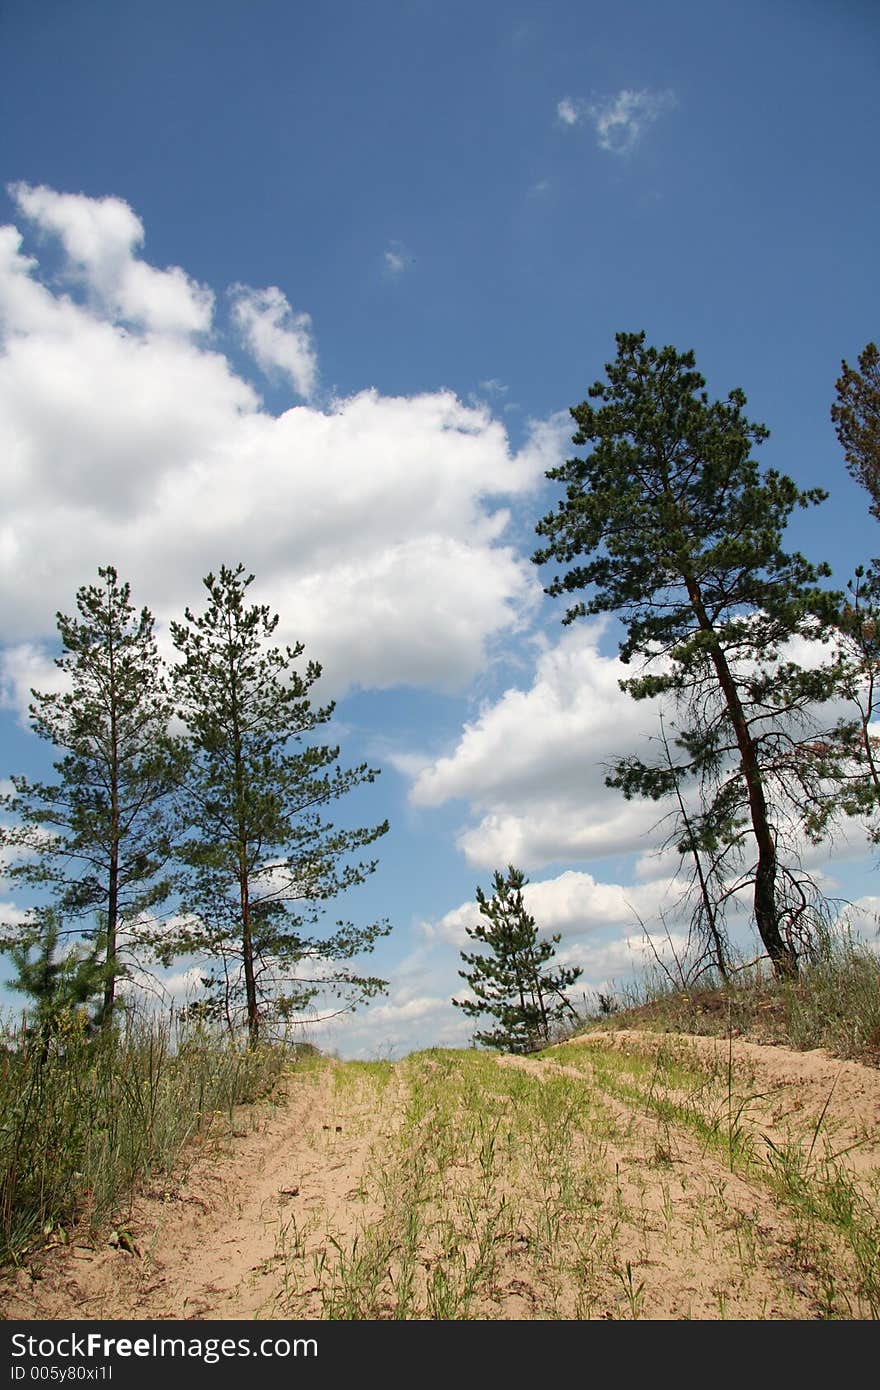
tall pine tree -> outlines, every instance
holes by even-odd
[[[570,566],[546,589],[551,595],[588,593],[569,608],[564,622],[591,614],[616,613],[626,628],[620,658],[644,662],[643,671],[620,684],[636,699],[667,694],[681,714],[675,743],[682,762],[673,768],[625,758],[607,780],[629,796],[667,797],[688,776],[698,779],[702,807],[683,836],[682,852],[727,846],[744,861],[744,878],[753,884],[754,923],[775,970],[780,975],[796,973],[804,920],[802,885],[778,853],[786,824],[802,821],[823,797],[831,768],[813,718],[815,707],[830,695],[834,678],[828,663],[806,669],[785,658],[785,644],[794,637],[815,638],[827,631],[838,598],[819,587],[829,568],[782,549],[782,535],[795,507],[813,507],[826,496],[820,489],[799,490],[790,478],[773,470],[761,471],[751,452],[769,433],[744,415],[745,397],[737,388],[725,400],[709,401],[692,353],[647,347],[644,333],[617,335],[617,358],[572,413],[578,428],[572,441],[591,450],[548,472],[548,477],[565,485],[565,499],[536,528],[546,542],[533,559]]]
[[[48,784],[13,775],[13,790],[0,804],[14,822],[0,830],[0,842],[13,858],[8,877],[52,903],[54,929],[65,939],[77,934],[103,942],[103,1020],[109,1023],[114,1009],[117,979],[125,967],[120,952],[120,931],[132,936],[171,891],[167,872],[171,851],[171,797],[181,773],[181,752],[168,735],[172,706],[157,653],[151,612],[131,606],[129,584],[120,582],[113,565],[98,570],[99,584],[82,586],[77,593],[78,617],[56,614],[63,651],[55,662],[67,679],[62,693],[32,693],[31,724],[37,734],[63,752],[54,765],[58,780]],[[35,946],[40,924],[48,920],[37,903],[23,927],[9,923],[2,934],[6,948],[26,941]]]
[[[840,811],[865,821],[870,839],[880,843],[880,748],[874,731],[880,707],[880,562],[875,557],[867,567],[858,565],[838,617],[838,691],[853,712],[850,718],[841,720],[835,731],[835,748],[841,760],[841,774],[814,815],[813,833],[819,835]],[[880,521],[880,354],[875,343],[868,343],[858,359],[858,371],[842,360],[831,417],[851,476],[868,492],[870,512]]]
[[[179,711],[188,730],[192,765],[184,797],[187,830],[181,849],[183,918],[179,932],[158,943],[167,956],[194,952],[217,963],[207,980],[219,1012],[234,1026],[241,1004],[251,1045],[256,1044],[269,1021],[293,1017],[327,989],[354,1005],[386,987],[384,981],[355,974],[344,962],[372,948],[376,939],[391,929],[385,922],[361,928],[340,920],[326,937],[310,935],[328,901],[365,880],[376,868],[376,860],[359,860],[356,855],[388,831],[387,821],[370,828],[340,829],[322,815],[323,809],[378,774],[365,764],[345,771],[337,765],[339,748],[320,744],[311,736],[332,717],[334,705],[313,709],[309,693],[322,668],[310,661],[301,675],[296,668],[303,645],[280,648],[268,645],[280,619],[264,606],[247,606],[247,589],[254,579],[240,566],[206,576],[207,608],[199,616],[187,609],[185,622],[171,625],[172,638],[182,660],[174,670]]]

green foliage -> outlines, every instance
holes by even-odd
[[[17,941],[9,949],[10,961],[18,973],[9,983],[11,988],[28,996],[32,1002],[30,1010],[34,1033],[42,1039],[46,1048],[64,1016],[87,1008],[103,993],[111,967],[106,964],[106,943],[100,935],[90,942],[73,943],[65,951],[60,944],[60,924],[54,909],[46,908],[35,912]]]
[[[457,972],[469,985],[476,998],[451,1001],[470,1017],[489,1015],[499,1021],[495,1029],[474,1033],[474,1042],[517,1053],[528,1053],[550,1044],[554,1028],[575,1012],[563,993],[583,974],[579,967],[558,967],[555,971],[544,968],[555,954],[560,935],[539,941],[534,919],[525,909],[521,891],[528,880],[511,864],[506,877],[498,870],[494,876],[494,893],[490,900],[478,886],[475,896],[485,922],[466,929],[469,937],[489,948],[489,953],[461,953],[463,962],[473,969]]]
[[[0,808],[15,820],[0,830],[0,843],[11,855],[10,879],[49,897],[65,927],[55,923],[59,933],[104,939],[104,1013],[108,1019],[114,1004],[115,978],[123,969],[119,951],[119,931],[124,924],[129,941],[171,889],[167,870],[171,847],[170,795],[182,773],[181,751],[167,736],[172,707],[155,647],[152,616],[146,608],[137,613],[131,604],[129,584],[120,584],[114,567],[99,570],[100,584],[81,587],[77,594],[78,618],[56,615],[63,653],[55,662],[66,679],[61,693],[32,692],[31,723],[36,733],[63,751],[54,766],[58,779],[54,784],[32,783],[20,776],[12,777],[14,792],[0,800]],[[4,926],[4,946],[35,944],[45,919],[39,906],[31,911],[23,928],[15,923]],[[83,926],[84,919],[98,917],[98,927]]]
[[[853,716],[840,722],[834,732],[834,745],[840,761],[839,775],[822,805],[816,809],[814,831],[820,832],[839,811],[866,821],[869,835],[876,843],[880,837],[880,766],[875,738],[871,732],[880,700],[880,564],[874,560],[868,567],[858,566],[838,616],[838,691],[853,711]],[[842,362],[842,375],[836,383],[837,399],[830,412],[851,475],[869,492],[871,513],[880,520],[880,354],[875,344],[869,343],[859,358],[859,372]]]
[[[841,375],[836,384],[837,402],[832,406],[831,415],[850,473],[867,491],[872,500],[870,511],[880,521],[880,352],[872,341],[865,348],[858,358],[859,371],[851,368],[844,359],[841,364]]]
[[[819,488],[803,491],[777,470],[760,471],[751,451],[767,437],[767,430],[744,416],[745,396],[737,388],[723,401],[710,401],[692,353],[646,347],[644,333],[617,335],[617,359],[572,414],[578,426],[572,442],[593,447],[586,458],[573,458],[547,474],[566,486],[565,500],[536,527],[548,543],[533,556],[538,564],[554,560],[569,566],[546,590],[553,595],[589,592],[567,609],[566,623],[590,614],[616,613],[626,627],[620,655],[625,664],[639,657],[641,670],[620,684],[635,698],[670,696],[680,718],[674,741],[679,762],[621,759],[606,781],[629,797],[666,798],[687,778],[697,782],[700,805],[681,828],[681,853],[725,851],[729,865],[737,865],[738,883],[753,882],[755,923],[777,971],[794,972],[800,946],[797,892],[789,904],[776,849],[786,815],[799,819],[817,806],[836,767],[815,725],[815,710],[835,689],[831,663],[805,668],[784,655],[791,638],[824,638],[834,618],[837,598],[818,584],[830,571],[782,548],[782,535],[794,508],[815,506],[826,496]]]
[[[848,593],[838,615],[836,636],[837,660],[835,676],[838,696],[846,703],[852,713],[840,720],[830,733],[825,760],[834,766],[834,777],[828,781],[824,798],[809,808],[806,830],[817,840],[840,813],[862,820],[869,837],[874,843],[880,842],[880,764],[876,736],[872,731],[880,706],[880,570],[876,561],[867,568],[859,566],[847,587]]]
[[[385,922],[362,927],[338,920],[332,933],[319,939],[307,933],[321,918],[325,903],[368,878],[377,862],[350,858],[388,831],[387,821],[366,829],[341,829],[322,817],[322,808],[378,775],[365,764],[345,771],[337,765],[339,748],[320,744],[311,737],[330,719],[334,707],[312,708],[309,693],[321,670],[310,661],[301,675],[294,667],[304,648],[267,646],[279,620],[264,606],[246,606],[246,592],[253,579],[240,566],[207,576],[208,605],[200,616],[186,610],[186,622],[170,626],[181,661],[174,671],[178,706],[188,732],[191,766],[182,800],[186,829],[178,854],[183,870],[183,922],[176,931],[157,938],[157,949],[169,959],[182,953],[198,953],[217,962],[207,981],[213,1010],[234,1028],[243,1004],[251,1041],[255,1043],[264,1024],[291,1018],[327,989],[353,1005],[385,988],[382,980],[357,975],[341,962],[372,948],[376,938],[391,929]]]

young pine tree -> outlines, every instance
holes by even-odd
[[[850,367],[844,359],[841,364],[841,375],[836,384],[837,399],[830,410],[839,441],[843,449],[847,466],[853,478],[865,488],[871,498],[870,511],[880,521],[880,353],[875,343],[869,342],[858,358],[858,369]]]
[[[309,692],[322,670],[312,661],[301,675],[295,668],[303,646],[279,648],[268,645],[279,620],[264,606],[246,606],[247,589],[253,580],[241,566],[206,576],[207,607],[200,616],[187,609],[185,623],[172,625],[172,638],[181,658],[175,674],[179,710],[188,732],[192,762],[184,800],[188,830],[179,854],[183,865],[183,927],[163,944],[166,954],[197,953],[218,963],[207,981],[232,1028],[242,1001],[251,1046],[256,1044],[267,1021],[290,1018],[327,988],[354,1004],[385,988],[384,980],[356,975],[341,962],[372,948],[376,938],[391,929],[385,922],[359,928],[340,920],[331,934],[319,939],[306,933],[322,916],[324,904],[372,874],[377,862],[350,858],[388,831],[387,821],[368,829],[340,829],[321,816],[322,809],[378,774],[365,764],[346,771],[337,766],[338,748],[313,743],[311,735],[331,718],[333,705],[312,709]]]
[[[77,594],[78,617],[56,615],[64,653],[55,661],[67,680],[62,693],[32,693],[31,722],[36,733],[60,750],[54,783],[30,782],[20,775],[12,778],[14,791],[0,802],[14,824],[0,828],[0,842],[13,858],[8,877],[51,901],[55,917],[35,907],[24,924],[5,928],[3,948],[37,944],[40,928],[50,922],[59,934],[101,941],[103,986],[102,1019],[109,1024],[115,1004],[117,978],[123,970],[119,947],[122,928],[130,937],[171,890],[166,870],[171,852],[171,797],[181,773],[181,754],[167,734],[172,706],[157,653],[150,611],[132,607],[129,584],[120,584],[116,570],[111,565],[98,570],[100,583],[81,587]]]
[[[552,959],[561,936],[539,940],[534,919],[525,909],[522,892],[527,881],[521,871],[510,865],[506,877],[499,871],[494,872],[494,895],[488,899],[481,888],[476,889],[476,899],[485,922],[466,929],[469,937],[489,948],[489,953],[461,953],[462,959],[472,970],[457,972],[470,986],[475,998],[451,1001],[471,1018],[487,1014],[499,1021],[493,1030],[475,1032],[473,1041],[515,1053],[528,1053],[550,1044],[554,1026],[576,1013],[563,993],[583,974],[579,967],[545,968]]]
[[[43,1057],[47,1054],[51,1039],[64,1015],[85,1014],[102,995],[111,969],[106,963],[105,944],[100,936],[88,943],[64,943],[61,939],[61,925],[54,910],[50,908],[33,913],[29,927],[9,949],[10,960],[17,973],[9,983],[11,988],[27,996],[32,1035],[38,1039]]]

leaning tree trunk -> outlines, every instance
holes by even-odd
[[[776,882],[778,866],[775,835],[770,822],[763,781],[755,747],[733,675],[717,640],[710,646],[710,654],[725,701],[738,746],[743,774],[746,782],[751,822],[758,852],[754,889],[754,912],[757,929],[778,979],[798,974],[797,956],[793,948],[784,940],[780,931]],[[690,600],[701,630],[715,636],[714,627],[706,611],[699,586],[693,578],[686,578]]]

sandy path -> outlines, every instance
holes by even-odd
[[[575,1065],[532,1059],[497,1059],[499,1079],[512,1068],[543,1084],[555,1074],[569,1078],[608,1122],[607,1137],[595,1139],[588,1118],[571,1136],[572,1163],[591,1175],[590,1203],[567,1211],[552,1261],[538,1247],[540,1205],[551,1206],[552,1182],[530,1193],[523,1175],[491,1189],[504,1221],[496,1220],[491,1272],[467,1305],[467,1316],[517,1319],[559,1316],[685,1318],[812,1318],[830,1315],[832,1296],[841,1300],[837,1315],[867,1316],[848,1273],[839,1273],[841,1293],[828,1294],[827,1277],[813,1255],[804,1256],[804,1226],[757,1175],[733,1170],[688,1126],[659,1120],[646,1100],[655,1085],[643,1068],[640,1094],[624,1095],[601,1078],[609,1057],[624,1067],[670,1048],[713,1075],[712,1084],[686,1094],[688,1104],[711,1115],[728,1058],[726,1041],[621,1032],[584,1038]],[[276,1104],[248,1111],[230,1140],[191,1150],[185,1174],[140,1196],[119,1226],[132,1234],[135,1252],[87,1239],[39,1253],[0,1284],[0,1307],[7,1318],[176,1319],[321,1317],[340,1250],[350,1254],[359,1239],[390,1221],[391,1189],[377,1179],[401,1163],[400,1135],[415,1073],[399,1063],[380,1085],[364,1073],[341,1085],[344,1063],[290,1074]],[[747,1100],[737,1118],[774,1142],[809,1144],[817,1129],[866,1184],[880,1165],[880,1072],[819,1053],[800,1054],[734,1040],[737,1093]],[[435,1179],[431,1198],[425,1197],[419,1277],[424,1283],[439,1263],[438,1234],[463,1193],[473,1192],[477,1158],[459,1153]]]
[[[185,1178],[140,1196],[119,1226],[132,1234],[136,1251],[82,1242],[38,1256],[14,1277],[12,1287],[0,1288],[0,1303],[7,1318],[184,1319],[273,1317],[283,1286],[283,1251],[292,1223],[307,1224],[311,1212],[333,1213],[344,1236],[349,1193],[359,1180],[371,1142],[353,1097],[340,1109],[330,1069],[289,1077],[276,1106],[259,1107],[242,1121],[257,1127],[233,1131],[232,1139],[201,1155],[194,1154]]]

